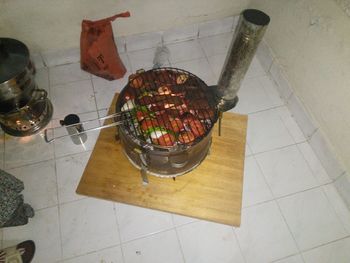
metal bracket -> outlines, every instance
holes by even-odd
[[[149,182],[147,172],[147,163],[145,158],[142,153],[140,153],[141,165],[141,176],[143,184],[144,185],[148,185]]]

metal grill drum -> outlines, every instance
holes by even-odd
[[[172,68],[161,68],[140,72],[130,76],[129,81],[122,91],[116,104],[116,112],[124,111],[125,121],[118,128],[119,137],[127,157],[137,168],[146,170],[150,174],[163,177],[174,177],[189,172],[201,163],[210,149],[212,128],[218,118],[217,104],[211,89],[200,79],[191,73],[183,70]]]

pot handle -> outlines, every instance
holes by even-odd
[[[48,92],[46,90],[42,89],[36,89],[35,88],[34,93],[41,93],[41,94],[40,98],[34,103],[36,104],[43,101],[47,99],[48,96]]]

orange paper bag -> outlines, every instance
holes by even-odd
[[[86,71],[97,76],[110,80],[122,78],[126,72],[126,70],[118,53],[117,47],[114,40],[111,22],[120,17],[130,17],[130,12],[125,12],[104,19],[95,21],[83,20],[82,23],[82,29],[80,41],[81,64],[81,68]]]

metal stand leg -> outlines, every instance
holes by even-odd
[[[221,136],[221,129],[222,119],[223,113],[221,110],[219,113],[219,117],[218,122],[219,120],[218,127],[218,135]]]
[[[141,154],[140,153],[141,165],[141,176],[143,184],[144,185],[148,185],[149,182],[147,174],[147,166],[146,161],[143,155]]]

